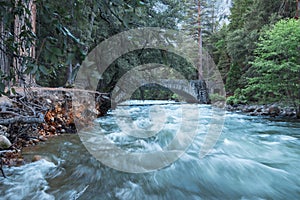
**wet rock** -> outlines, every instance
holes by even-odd
[[[264,106],[261,111],[261,115],[266,116],[270,115],[269,114],[269,107],[268,106]]]
[[[0,125],[0,135],[2,135],[6,137],[9,137],[10,136],[7,131],[7,127],[2,125]]]
[[[289,111],[291,112],[287,112],[287,116],[290,117],[296,117],[296,112],[294,111]]]
[[[15,165],[18,166],[24,165],[25,163],[24,159],[22,158],[17,158],[15,161]]]
[[[268,116],[270,114],[267,112],[261,112],[261,115],[264,116]]]
[[[242,111],[243,113],[243,109],[245,108],[245,105],[239,105],[236,107],[236,111]]]
[[[31,140],[27,142],[27,144],[32,145],[36,144]]]
[[[245,106],[243,110],[242,108],[242,111],[248,113],[249,112],[253,112],[258,108],[255,106]]]
[[[295,118],[296,116],[296,112],[294,108],[290,107],[281,108],[280,106],[276,104],[270,105],[246,105],[236,104],[234,105],[226,105],[226,110],[232,112],[239,112],[248,113],[248,115],[253,116],[265,116],[276,117],[291,118]]]
[[[47,138],[43,136],[39,136],[39,140],[43,142],[48,140],[47,139]]]
[[[256,112],[260,113],[261,112],[263,111],[263,107],[259,106],[261,107],[257,107],[255,111]]]
[[[0,108],[2,111],[6,111],[7,108],[12,107],[13,107],[12,101],[6,96],[2,96],[1,98],[0,96]]]
[[[287,108],[285,109],[284,110],[284,111],[286,115],[286,116],[291,117],[292,117],[296,116],[296,112],[295,109],[291,108]]]
[[[226,110],[229,111],[233,111],[233,106],[231,105],[226,105]]]
[[[48,104],[52,104],[52,101],[50,99],[46,99],[46,101]]]
[[[12,145],[11,142],[7,139],[8,138],[2,135],[0,135],[0,149],[6,149],[8,148]]]
[[[224,108],[224,102],[222,101],[217,101],[213,103],[213,106],[220,108]]]
[[[7,132],[7,127],[2,125],[0,125],[0,131],[3,132]]]
[[[32,162],[35,162],[41,160],[43,158],[39,155],[34,155],[32,159]]]
[[[292,117],[296,116],[296,112],[292,111],[294,110],[288,109],[283,109],[283,110],[280,114],[279,116],[282,117]]]
[[[51,132],[55,132],[56,130],[57,129],[53,126],[50,126],[49,131]]]
[[[278,116],[279,115],[281,111],[279,107],[275,105],[273,105],[269,107],[268,112],[269,115],[275,117],[273,116]]]
[[[248,115],[253,116],[259,116],[261,114],[255,111],[253,112],[252,112]]]
[[[32,139],[32,141],[35,145],[36,144],[39,142],[39,139]]]

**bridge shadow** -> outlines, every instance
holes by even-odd
[[[149,98],[145,98],[145,94],[143,94],[143,91],[152,89],[156,88],[158,90],[167,90],[171,91],[169,96],[172,96],[172,92],[178,97],[177,100],[181,102],[193,103],[206,104],[210,104],[210,101],[207,87],[205,81],[199,80],[195,80],[189,81],[185,79],[162,79],[152,80],[148,82],[144,79],[124,79],[121,85],[116,85],[112,93],[109,101],[104,105],[110,104],[112,109],[113,109],[119,104],[127,100],[131,100],[135,91],[139,90],[141,95],[140,96],[141,101],[145,99],[151,100]],[[155,98],[161,94],[153,92],[150,96],[152,95],[153,99],[154,100],[159,98]],[[169,97],[168,98],[160,99],[158,100],[176,100]],[[157,94],[157,96],[153,95]],[[149,97],[149,91],[148,94]]]
[[[183,90],[172,88],[171,89],[163,86],[156,83],[150,83],[139,87],[139,89],[133,94],[133,98],[140,100],[170,100],[181,101],[189,103],[199,103],[197,97]],[[158,94],[163,92],[164,96]]]

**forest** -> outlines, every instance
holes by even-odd
[[[14,86],[30,85],[38,85],[46,87],[72,87],[76,74],[76,70],[90,51],[98,44],[108,38],[123,31],[141,27],[158,27],[185,31],[197,40],[200,36],[204,39],[202,48],[209,52],[221,73],[225,86],[228,104],[261,104],[278,102],[296,108],[299,117],[299,38],[298,4],[293,0],[277,0],[273,1],[245,0],[229,2],[230,13],[223,13],[219,6],[223,1],[209,0],[192,1],[166,0],[142,1],[136,0],[92,1],[83,1],[79,0],[51,2],[42,0],[25,0],[13,1],[0,1],[1,11],[1,26],[0,55],[1,71],[0,92],[5,95],[14,91]],[[157,50],[147,50],[128,54],[115,61],[104,76],[108,76],[105,92],[109,92],[120,76],[134,66],[155,61],[168,65],[172,61],[184,76],[191,80],[197,79],[197,72],[177,56]],[[171,94],[162,91],[156,92],[147,90],[144,98],[168,98]]]

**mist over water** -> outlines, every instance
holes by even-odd
[[[135,174],[118,171],[108,167],[95,159],[85,148],[77,135],[66,135],[57,137],[35,147],[27,149],[26,155],[29,159],[34,155],[42,155],[45,159],[19,167],[4,168],[8,179],[0,178],[0,199],[127,199],[248,199],[300,199],[300,123],[295,121],[279,121],[266,118],[254,117],[233,113],[227,113],[222,133],[216,144],[207,156],[201,158],[199,153],[211,119],[211,106],[198,105],[201,111],[200,116],[192,116],[199,119],[193,119],[198,127],[198,132],[192,143],[183,155],[175,162],[161,169],[152,172]],[[114,116],[114,111],[107,116],[97,120],[106,136],[118,147],[129,152],[148,152],[159,151],[168,145],[176,135],[176,131],[180,128],[180,119],[182,115],[179,104],[167,104],[161,101],[166,117],[163,128],[156,135],[146,138],[139,138],[126,134],[120,128]],[[122,118],[125,122],[129,119],[134,126],[145,128],[153,126],[152,121],[149,117],[149,112],[156,112],[151,108],[154,101],[146,101],[149,105],[123,106],[119,109],[125,109],[131,113],[131,119]]]

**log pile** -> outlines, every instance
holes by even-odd
[[[0,104],[0,118],[1,130],[2,130],[0,134],[4,141],[8,141],[6,146],[2,142],[1,155],[1,163],[8,165],[19,165],[24,163],[20,153],[22,147],[36,144],[38,140],[38,125],[44,121],[44,115],[50,106],[49,102],[45,101],[42,97],[38,97],[33,95],[15,95],[10,97],[1,97]]]
[[[85,126],[93,122],[93,117],[98,115],[95,112],[93,116],[89,117],[87,114],[91,106],[86,103],[75,102],[70,92],[62,91],[55,91],[40,92],[31,92],[21,96],[20,94],[8,97],[0,97],[0,135],[9,139],[12,145],[7,148],[0,148],[0,163],[11,166],[14,165],[19,165],[24,163],[21,153],[21,149],[26,146],[35,145],[40,142],[46,141],[48,137],[55,136],[61,134],[68,133],[68,134],[77,132],[75,122],[76,120],[76,125],[84,124]],[[73,111],[73,106],[77,105],[75,114]],[[5,130],[1,132],[1,127]],[[96,105],[94,103],[94,111]]]

